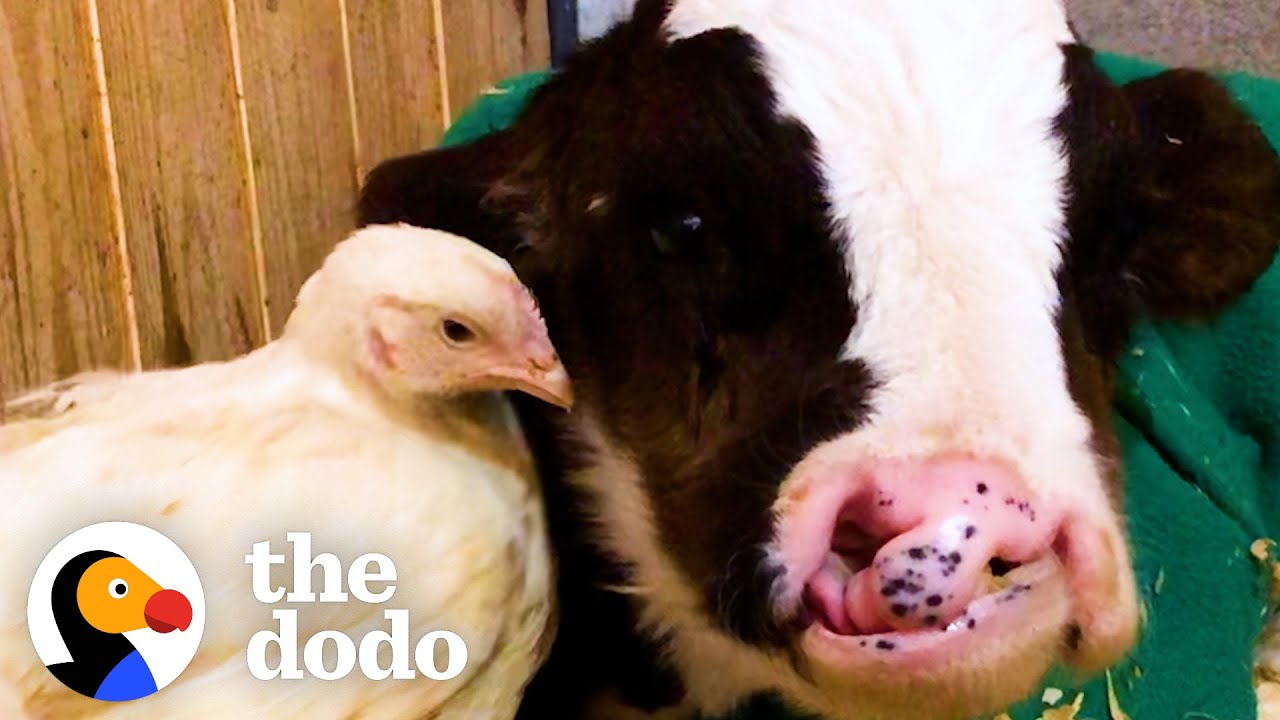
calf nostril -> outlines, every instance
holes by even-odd
[[[841,559],[851,573],[855,573],[870,565],[876,553],[885,542],[864,530],[857,522],[841,521],[837,525],[831,541],[831,551]]]
[[[1002,577],[1020,566],[1021,563],[1009,561],[999,557],[993,557],[988,564],[991,574],[995,577]]]
[[[1079,649],[1083,636],[1083,632],[1081,626],[1077,623],[1071,623],[1065,631],[1064,644],[1068,650],[1074,652]]]

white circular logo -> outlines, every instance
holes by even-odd
[[[28,599],[28,622],[34,646],[42,662],[61,683],[84,696],[106,701],[126,701],[149,696],[176,680],[194,658],[203,632],[206,608],[202,585],[190,560],[175,543],[151,528],[127,522],[106,522],[82,528],[63,539],[48,553],[37,570]]]

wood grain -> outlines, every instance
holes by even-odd
[[[456,119],[482,92],[496,82],[515,74],[547,67],[550,62],[550,47],[545,2],[541,0],[439,0],[442,4],[443,36],[451,113]]]
[[[432,0],[403,0],[391,3],[380,0],[346,0],[359,134],[358,172],[360,177],[382,160],[434,146],[441,138],[446,120],[438,55],[441,48],[437,38]]]
[[[383,159],[434,145],[451,117],[499,79],[550,63],[544,1],[529,0],[0,0],[0,396],[90,367],[175,366],[236,356],[262,344],[282,325],[301,283],[349,228],[360,175]],[[94,17],[102,45],[94,44]]]
[[[28,0],[0,0],[0,153],[0,396],[10,396],[23,388],[93,367],[132,367],[122,275],[123,265],[115,235],[101,113],[86,3],[82,2],[32,2]]]
[[[101,0],[99,8],[107,86],[112,106],[114,139],[137,310],[143,367],[172,366],[232,357],[264,342],[252,239],[245,156],[238,117],[226,12],[221,2],[174,2],[170,0]]]
[[[240,56],[262,231],[262,246],[266,271],[267,305],[273,330],[278,334],[291,310],[297,291],[337,242],[353,228],[357,185],[352,108],[348,90],[341,8],[339,0],[235,0]]]

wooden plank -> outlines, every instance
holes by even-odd
[[[28,0],[0,0],[0,155],[0,395],[10,396],[23,388],[92,367],[133,367],[120,245],[116,236],[106,149],[87,7],[84,2],[32,2]]]
[[[354,209],[357,189],[355,152],[341,7],[339,0],[235,0],[240,59],[262,229],[268,309],[273,330],[282,328],[303,281],[317,269],[334,244],[354,227]]]
[[[438,55],[443,50],[436,37],[436,26],[432,0],[403,0],[391,3],[380,0],[346,0],[359,142],[358,173],[360,177],[382,160],[434,146],[441,138],[446,120]]]
[[[227,10],[221,1],[177,2],[170,0],[100,0],[98,9],[113,130],[144,367],[172,366],[233,357],[265,342],[265,334],[246,157],[236,95]]]
[[[547,67],[550,62],[550,49],[545,0],[437,0],[441,5],[445,62],[451,112],[453,118],[467,108],[483,91],[494,83],[512,75]]]

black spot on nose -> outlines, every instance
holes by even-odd
[[[984,483],[979,482],[976,487],[978,494],[986,494],[988,491],[988,486]]]
[[[943,598],[939,595],[935,594],[930,596],[926,599],[926,604],[931,607],[936,607],[942,604]]]

